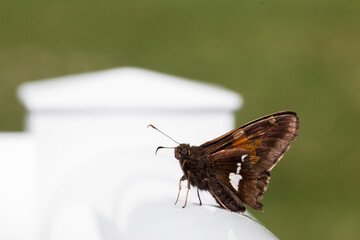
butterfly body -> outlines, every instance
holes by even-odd
[[[196,187],[202,190],[209,190],[207,185],[204,180],[208,177],[208,172],[209,174],[207,163],[208,163],[205,158],[202,154],[203,150],[201,147],[195,146],[191,146],[187,144],[182,144],[175,149],[175,156],[179,161],[181,167],[183,171],[184,175],[191,185]]]
[[[270,180],[270,171],[278,162],[290,146],[290,142],[296,138],[299,126],[299,121],[296,113],[288,111],[283,111],[260,118],[233,130],[219,137],[205,143],[199,146],[191,146],[188,144],[181,144],[175,148],[175,156],[179,161],[182,170],[184,174],[180,181],[188,180],[188,187],[193,186],[201,190],[209,191],[220,205],[228,210],[241,213],[245,211],[245,204],[257,210],[262,210],[263,205],[260,202],[266,190]]]

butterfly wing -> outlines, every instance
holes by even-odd
[[[217,200],[223,204],[232,211],[241,212],[245,211],[244,204],[245,204],[257,210],[262,210],[262,205],[260,202],[268,186],[270,178],[270,172],[257,165],[252,163],[249,156],[249,150],[235,149],[231,149],[227,150],[222,150],[210,156],[209,159],[210,166],[208,169],[210,177],[209,180],[210,189]]]
[[[298,134],[299,122],[297,115],[293,112],[286,111],[272,114],[246,124],[202,145],[208,157],[207,161],[209,167],[208,169],[209,175],[213,177],[209,181],[210,187],[215,198],[227,208],[233,211],[242,211],[244,203],[255,209],[262,209],[262,205],[260,202],[267,188],[270,178],[270,171],[278,162],[290,146],[290,142],[294,140]]]
[[[257,163],[265,169],[269,171],[273,168],[290,146],[290,142],[294,140],[298,133],[299,125],[299,121],[296,113],[288,111],[282,111],[284,112],[279,112],[260,118],[233,130],[215,139],[205,143],[200,146],[204,149],[204,155],[211,155],[221,150],[232,149],[242,149],[249,150],[249,152],[252,163]]]

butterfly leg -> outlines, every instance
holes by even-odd
[[[178,201],[181,190],[181,182],[185,180],[186,180],[186,178],[184,174],[180,179],[179,182],[179,189],[176,201],[175,201],[174,205],[176,205]]]
[[[190,179],[189,181],[190,177],[190,171],[186,172],[188,173],[187,176],[187,182],[188,180],[187,188],[187,192],[184,206],[183,207],[184,209],[187,204],[188,196],[190,188]]]
[[[199,188],[197,188],[197,193],[200,205],[201,207],[202,203],[199,192]],[[205,178],[201,181],[201,185],[202,184],[207,181],[209,180],[206,178]]]
[[[200,204],[201,207],[202,203],[199,192],[199,189],[197,187],[197,193]]]

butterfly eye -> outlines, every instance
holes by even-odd
[[[183,150],[182,148],[180,152],[181,154],[182,155],[187,155],[188,153],[187,149],[183,148]]]

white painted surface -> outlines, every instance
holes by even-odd
[[[199,207],[195,189],[190,191],[189,206],[182,210],[186,190],[185,185],[177,207],[173,205],[178,189],[178,181],[182,175],[180,167],[171,150],[162,150],[155,158],[154,151],[158,145],[175,146],[172,141],[147,126],[150,122],[178,141],[197,145],[220,135],[234,127],[234,111],[241,106],[241,98],[236,94],[226,90],[145,70],[133,68],[121,68],[94,73],[84,74],[24,84],[19,91],[19,95],[29,112],[26,121],[26,128],[29,133],[26,145],[19,143],[19,149],[27,149],[32,152],[27,160],[13,150],[4,151],[0,148],[0,155],[5,154],[29,164],[29,168],[21,173],[17,184],[21,185],[24,181],[31,186],[29,193],[23,188],[23,196],[36,196],[35,201],[26,203],[34,206],[33,210],[25,210],[24,220],[18,224],[11,222],[12,229],[22,229],[26,222],[35,220],[29,232],[35,228],[37,239],[177,239],[183,236],[189,239],[274,239],[275,237],[260,225],[244,216],[232,213],[217,207],[213,198],[207,193],[202,193],[204,206]],[[14,233],[12,239],[24,239],[20,233]],[[15,172],[15,164],[7,168]],[[9,193],[15,184],[7,187]]]
[[[235,93],[213,85],[204,84],[165,74],[143,69],[130,67],[119,68],[95,72],[79,74],[40,81],[21,85],[19,89],[19,96],[29,110],[82,110],[110,110],[125,109],[131,111],[139,109],[143,111],[156,110],[165,110],[169,111],[178,110],[209,110],[214,109],[224,111],[232,111],[239,108],[242,104],[242,99]]]
[[[32,139],[30,135],[25,133],[0,133],[0,227],[0,239],[28,239],[30,240],[37,239],[37,214],[36,204],[37,200],[36,195],[36,174],[34,166],[35,153]]]

